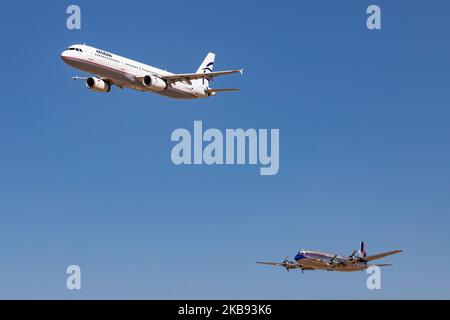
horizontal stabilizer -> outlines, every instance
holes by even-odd
[[[393,264],[376,264],[372,266],[384,267],[389,266],[393,266]]]
[[[205,92],[208,93],[223,92],[240,91],[240,89],[238,88],[221,88],[217,89],[206,89]]]

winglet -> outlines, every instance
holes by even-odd
[[[244,69],[240,69],[239,71],[242,76],[243,74]]]

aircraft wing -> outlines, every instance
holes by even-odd
[[[369,256],[368,256],[362,259],[367,262],[383,258],[384,257],[400,253],[404,250],[393,250],[395,251],[391,251],[382,253]]]
[[[269,262],[255,262],[258,264],[268,265],[275,266],[284,266],[284,264],[283,263]]]
[[[120,88],[121,89],[123,89],[123,86],[119,85],[115,83],[110,79],[102,77],[99,78],[101,79],[110,84],[110,85],[114,85]],[[72,77],[73,80],[86,80],[91,77],[77,76]]]
[[[268,266],[269,266],[286,267],[286,264],[279,262],[264,262],[258,261],[255,263],[260,264],[264,264]],[[292,263],[290,265],[289,263],[289,268],[297,268],[297,265],[296,265]]]
[[[300,266],[295,263],[296,262],[287,261],[285,262],[280,263],[274,262],[257,262],[255,263],[260,264],[274,266],[278,266],[286,268],[287,271],[299,268]]]
[[[258,264],[274,266],[278,266],[287,268],[292,270],[293,269],[311,270],[315,270],[314,269],[313,267],[305,266],[301,264],[292,262],[287,265],[285,263],[269,262],[255,262]]]
[[[238,88],[218,88],[214,89],[206,89],[205,92],[210,93],[223,92],[240,91],[240,89]]]
[[[191,80],[200,79],[211,79],[219,76],[232,74],[239,73],[243,74],[243,69],[239,69],[241,70],[233,70],[221,71],[205,73],[194,73],[176,74],[164,76],[163,75],[162,79],[166,80],[175,81]]]
[[[74,76],[71,78],[74,80],[86,80],[90,77],[88,77]]]

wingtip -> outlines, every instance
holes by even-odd
[[[244,69],[240,69],[239,71],[241,75],[243,75]]]

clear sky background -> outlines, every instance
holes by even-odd
[[[0,83],[0,298],[63,298],[212,299],[221,298],[276,299],[345,298],[369,299],[398,298],[450,298],[450,126],[450,60],[448,1],[329,1],[241,1],[237,3],[213,1],[130,1],[76,1],[82,11],[82,30],[69,32],[66,27],[68,1],[23,3],[2,0],[0,7],[2,77]],[[211,84],[216,87],[242,87],[242,92],[222,94],[207,100],[177,101],[152,94],[114,88],[108,95],[88,91],[82,82],[71,81],[71,76],[84,74],[65,65],[58,56],[69,44],[85,43],[174,72],[195,72],[208,50],[217,53],[215,69],[245,68],[244,76],[221,77]],[[259,176],[259,166],[174,166],[170,160],[170,133],[177,128],[192,128],[194,120],[202,120],[205,128],[280,128],[280,170],[277,176]],[[405,253],[381,261],[396,264],[382,272],[382,291],[366,289],[367,273],[291,272],[254,264],[256,260],[279,261],[303,248],[350,254],[365,239],[369,254],[401,248]],[[82,268],[82,290],[75,292],[65,289],[66,267],[74,263]],[[369,31],[366,27],[366,6],[375,3],[382,7],[382,31]]]

